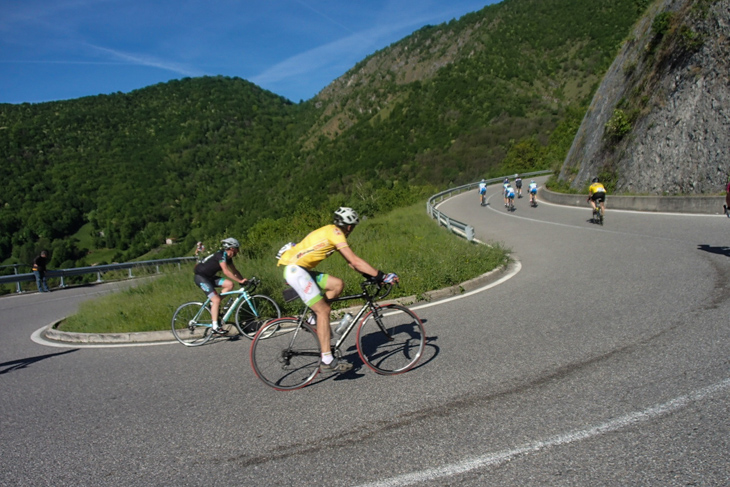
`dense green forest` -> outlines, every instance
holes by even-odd
[[[311,100],[296,104],[241,79],[221,77],[187,78],[130,92],[39,104],[0,105],[0,176],[5,184],[0,199],[0,262],[29,262],[42,247],[51,250],[51,268],[98,263],[98,249],[112,249],[110,260],[132,260],[160,248],[169,237],[178,243],[164,248],[159,256],[188,255],[197,239],[212,243],[225,234],[245,240],[251,253],[267,251],[321,219],[335,206],[347,203],[367,216],[418,201],[437,188],[489,176],[558,166],[562,161],[596,87],[647,0],[506,0],[440,26],[429,26],[363,60]]]

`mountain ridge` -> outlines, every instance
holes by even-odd
[[[52,266],[83,264],[84,251],[69,237],[90,222],[95,247],[118,249],[118,259],[134,259],[172,237],[181,243],[172,253],[191,248],[195,241],[227,234],[264,236],[262,228],[279,219],[309,222],[307,215],[325,215],[336,205],[351,205],[367,216],[415,201],[432,188],[510,172],[556,167],[563,161],[590,97],[638,13],[642,0],[597,0],[589,5],[582,0],[505,0],[446,24],[424,28],[363,60],[311,100],[297,104],[239,78],[211,77],[182,79],[130,92],[39,104],[0,105],[1,178],[12,183],[0,198],[0,254],[27,262],[41,247],[53,250]]]

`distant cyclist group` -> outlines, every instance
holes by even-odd
[[[514,188],[508,177],[505,177],[503,184],[503,192],[504,204],[508,211],[514,211],[514,201],[515,197],[522,198],[522,190],[523,182],[518,173],[514,181]],[[487,189],[487,181],[483,178],[478,185],[478,191],[480,203],[481,206],[487,206],[487,201],[486,195]],[[537,202],[536,197],[538,189],[537,183],[532,179],[528,187],[528,191],[530,198],[530,206],[535,207],[537,206]]]
[[[590,203],[594,216],[599,215],[602,222],[605,211],[606,189],[600,181],[598,177],[594,177],[588,190],[588,197],[586,201]],[[522,198],[522,191],[523,181],[517,173],[514,179],[514,186],[508,177],[504,177],[502,192],[505,208],[509,211],[514,211],[514,201],[515,197]],[[529,202],[531,207],[537,207],[537,200],[538,186],[533,178],[528,185]],[[487,181],[483,178],[478,185],[478,193],[481,206],[487,206]],[[726,214],[730,215],[730,183],[728,186],[728,203],[725,207]]]

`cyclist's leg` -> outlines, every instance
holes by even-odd
[[[331,307],[324,297],[331,298],[338,296],[344,287],[342,280],[324,274],[312,272],[295,265],[288,265],[285,269],[284,276],[286,281],[298,294],[304,303],[312,309],[316,316],[318,338],[322,353],[330,353],[330,341],[331,337],[330,324],[330,315]]]
[[[222,278],[217,281],[216,285],[222,287],[218,296],[218,309],[220,313],[220,304],[222,302],[222,298],[220,294],[232,291],[234,287],[234,282],[226,278]],[[218,315],[214,314],[213,316],[217,319]],[[224,313],[221,313],[221,318]]]
[[[212,320],[214,324],[218,322],[218,315],[221,299],[215,288],[218,283],[195,273],[194,280],[197,286],[205,293],[206,297],[210,299],[210,309]]]
[[[320,346],[320,349],[322,354],[330,352],[331,344],[330,315],[331,307],[325,300],[321,300],[310,306],[313,312],[315,313],[317,322],[317,334]]]
[[[339,296],[342,292],[344,288],[344,283],[342,279],[326,274],[317,274],[317,284],[323,291],[327,300],[322,299],[318,302],[310,306],[317,316],[317,331],[321,349],[323,354],[330,352],[331,344],[330,314],[331,308],[328,301]],[[321,322],[322,326],[318,326]]]
[[[221,288],[221,293],[224,293],[232,291],[234,287],[234,282],[229,279],[223,278],[218,282],[220,282]]]

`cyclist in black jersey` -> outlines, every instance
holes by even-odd
[[[221,292],[233,291],[234,281],[240,284],[244,284],[248,281],[242,276],[233,263],[233,257],[239,253],[240,243],[234,238],[227,238],[222,241],[222,248],[196,265],[194,269],[194,281],[211,300],[211,313],[213,320],[213,333],[226,333],[221,328],[219,322],[219,311],[221,298],[215,287],[221,287]],[[221,270],[226,277],[221,277],[218,274]]]

